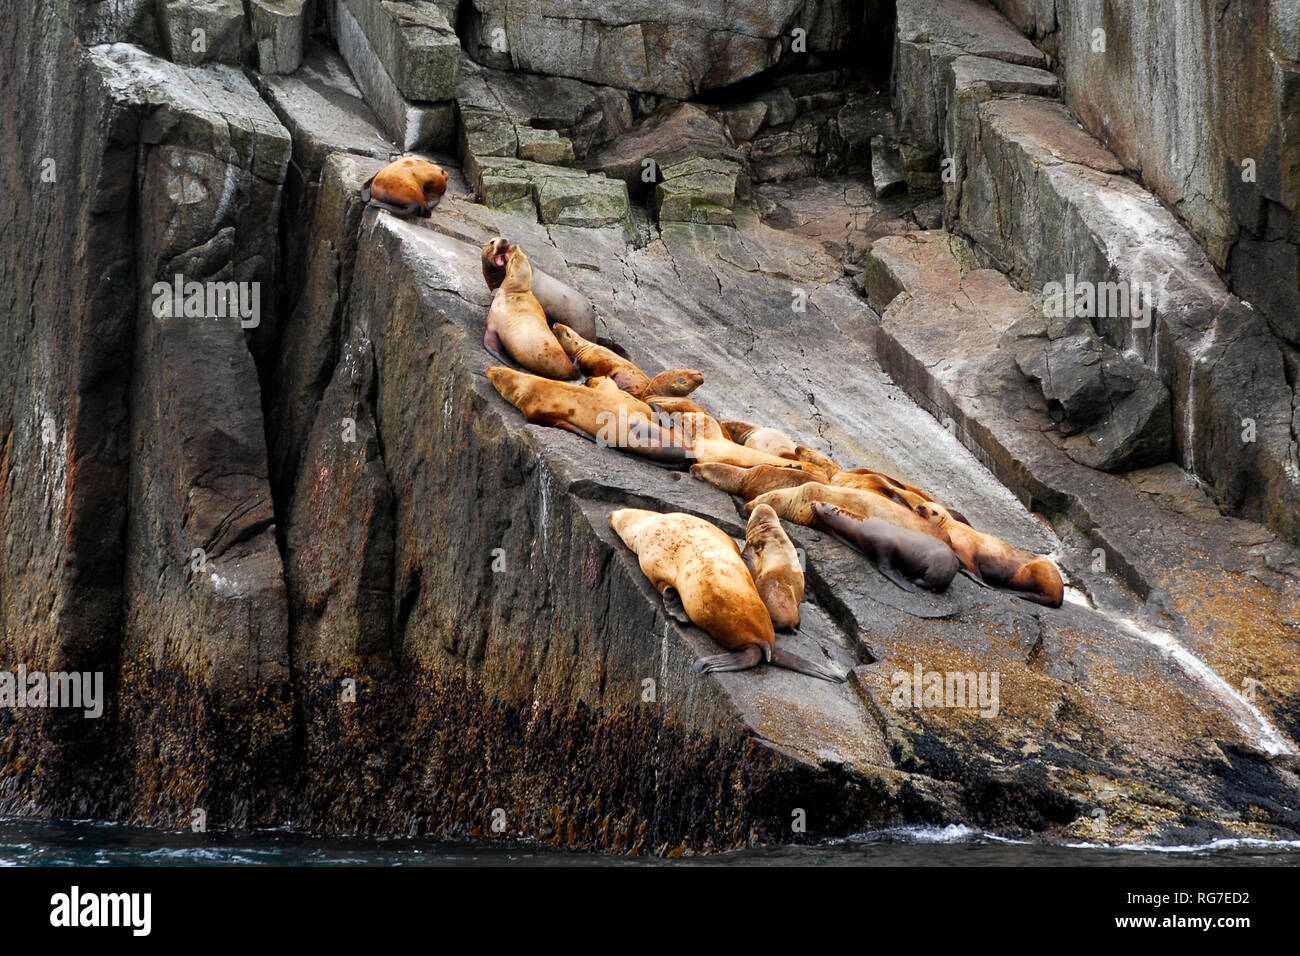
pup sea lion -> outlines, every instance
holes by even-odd
[[[1063,581],[1059,571],[1050,559],[1017,548],[991,535],[975,530],[937,503],[928,502],[917,508],[918,514],[948,535],[952,549],[977,581],[1015,591],[1020,598],[1051,607],[1060,607],[1063,600]]]
[[[691,475],[705,481],[726,492],[740,495],[748,502],[769,491],[796,487],[802,484],[819,480],[818,476],[796,468],[761,465],[745,468],[722,463],[713,462],[691,465]]]
[[[865,517],[826,502],[815,502],[811,505],[815,527],[840,537],[873,561],[882,575],[905,590],[914,591],[913,581],[935,592],[945,592],[962,564],[950,547],[934,537],[899,527],[878,518]]]
[[[531,290],[531,265],[521,249],[515,248],[509,255],[506,277],[495,294],[488,314],[483,346],[495,355],[503,357],[503,352],[520,365],[538,374],[557,379],[569,379],[575,377],[577,373],[547,323],[545,314]]]
[[[588,340],[563,323],[556,323],[553,329],[558,342],[576,366],[587,376],[608,378],[620,388],[640,399],[657,394],[656,388],[686,387],[687,393],[703,381],[703,375],[694,369],[675,369],[663,372],[652,379],[634,363],[610,349]]]
[[[447,174],[440,166],[416,157],[404,157],[390,163],[363,184],[361,195],[366,204],[388,210],[401,218],[428,217],[446,191]]]
[[[705,519],[682,513],[661,514],[647,510],[624,508],[612,512],[609,525],[638,557],[640,568],[663,597],[666,612],[678,620],[698,625],[732,653],[701,658],[694,663],[696,672],[736,671],[752,667],[763,661],[826,680],[840,682],[843,677],[824,667],[777,648],[772,618],[733,539]]]
[[[493,366],[487,370],[487,375],[498,392],[523,413],[527,422],[561,428],[591,439],[602,439],[618,422],[626,423],[626,442],[618,446],[651,460],[670,465],[680,465],[686,462],[686,450],[652,420],[653,412],[646,404],[619,390],[594,389],[544,378],[501,366]]]
[[[746,507],[748,512],[763,504],[770,505],[782,519],[795,523],[816,527],[812,504],[819,501],[834,504],[861,516],[879,518],[897,526],[936,538],[948,545],[949,541],[946,531],[937,524],[920,516],[891,499],[867,491],[815,482],[809,482],[793,488],[770,491],[748,502]]]
[[[587,298],[567,284],[539,269],[533,268],[532,291],[541,305],[550,323],[562,322],[586,338],[594,339],[597,333],[594,309]],[[482,271],[489,290],[495,291],[505,278],[509,254],[514,245],[507,239],[497,236],[483,246],[481,252]]]
[[[741,555],[750,571],[758,591],[776,629],[797,629],[799,624],[799,606],[804,596],[805,582],[797,551],[782,526],[777,514],[769,506],[759,506],[749,517],[746,532],[746,546]]]
[[[786,434],[775,428],[758,426],[736,420],[724,420],[719,423],[728,436],[737,443],[779,457],[797,460],[796,445]]]

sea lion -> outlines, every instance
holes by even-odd
[[[694,369],[668,369],[651,378],[646,395],[641,398],[653,397],[680,398],[690,394],[704,382],[702,373]]]
[[[882,495],[898,502],[914,511],[918,505],[932,502],[932,499],[892,480],[887,476],[872,472],[848,471],[839,471],[831,477],[830,483],[838,486],[849,487]]]
[[[819,480],[819,476],[803,470],[786,466],[759,465],[746,468],[722,463],[713,462],[691,465],[691,475],[705,481],[726,492],[741,495],[744,500],[749,501],[769,491],[796,487],[802,484]]]
[[[509,254],[506,277],[495,293],[488,315],[484,339],[485,349],[504,359],[503,353],[528,370],[555,379],[572,379],[577,373],[547,323],[545,314],[531,290],[531,266],[526,255],[516,247]]]
[[[808,462],[820,466],[830,478],[843,469],[828,457],[807,446],[799,445],[795,449],[795,456],[798,460]]]
[[[616,392],[621,392],[616,383],[607,377],[603,376],[588,377],[584,385],[589,388],[600,389]]]
[[[870,558],[883,576],[905,590],[915,591],[913,582],[936,592],[946,591],[962,564],[950,547],[934,537],[897,526],[879,518],[865,517],[829,503],[817,501],[811,505],[815,527],[836,535]]]
[[[799,460],[796,451],[797,445],[786,434],[775,428],[754,425],[736,420],[724,420],[719,423],[728,436],[736,443],[779,457],[795,460]]]
[[[622,508],[611,513],[609,523],[625,545],[637,555],[640,568],[664,599],[665,612],[679,621],[696,624],[731,652],[697,659],[694,670],[702,673],[748,669],[764,661],[826,680],[842,682],[844,678],[829,669],[777,648],[772,618],[737,547],[729,535],[706,520],[683,513],[662,514],[640,509]]]
[[[782,526],[777,514],[769,506],[760,506],[753,511],[747,523],[745,548],[742,552],[742,557],[750,571],[758,591],[776,629],[797,629],[799,625],[799,606],[804,596],[805,582],[797,551]]]
[[[587,339],[594,339],[597,333],[594,309],[587,298],[567,284],[538,268],[533,268],[532,291],[541,305],[550,323],[562,322]],[[495,291],[505,278],[509,254],[514,244],[499,235],[486,243],[481,249],[481,261],[484,278],[490,291]]]
[[[821,501],[837,505],[851,512],[867,517],[879,518],[897,526],[934,537],[948,544],[948,536],[944,529],[893,500],[867,491],[817,482],[809,482],[793,488],[770,491],[748,502],[746,507],[748,512],[763,504],[769,504],[784,520],[815,527],[812,503]]]
[[[364,202],[377,208],[386,209],[400,218],[428,217],[446,191],[447,174],[440,166],[416,157],[403,157],[388,164],[363,184],[361,194]]]
[[[563,323],[556,323],[553,328],[556,339],[575,365],[587,376],[610,379],[620,388],[639,399],[658,394],[657,389],[685,388],[684,395],[703,382],[703,375],[695,369],[674,369],[663,372],[652,379],[634,363],[610,349],[588,340]]]
[[[737,444],[726,437],[720,424],[709,415],[702,413],[687,413],[680,416],[685,443],[698,462],[718,462],[745,467],[764,464],[789,467],[803,470],[820,477],[825,475],[817,465],[786,459]]]
[[[661,395],[649,395],[645,400],[667,414],[676,414],[681,415],[689,413],[694,413],[708,415],[707,411],[692,400],[684,397],[673,397]]]
[[[1063,601],[1063,582],[1059,570],[1050,559],[1017,548],[991,535],[975,530],[942,506],[928,501],[919,507],[916,513],[949,536],[951,547],[973,577],[979,582],[1012,590],[1021,598],[1050,607],[1060,607]]]
[[[687,451],[652,420],[653,410],[647,405],[619,390],[598,389],[557,381],[499,366],[487,369],[487,375],[498,392],[522,412],[527,422],[565,429],[596,441],[606,441],[612,436],[616,440],[609,443],[656,462],[671,465],[680,465],[686,462]],[[620,436],[617,431],[621,426],[626,433]]]

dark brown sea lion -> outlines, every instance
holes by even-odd
[[[840,537],[873,561],[882,575],[905,590],[914,591],[913,582],[936,592],[946,591],[962,564],[950,547],[934,537],[894,525],[878,518],[868,518],[825,502],[813,502],[812,509],[815,527]]]

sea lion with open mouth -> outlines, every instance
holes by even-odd
[[[550,323],[563,322],[585,338],[594,339],[597,333],[594,309],[587,298],[567,284],[537,268],[533,268],[532,289]],[[505,279],[510,251],[518,246],[499,236],[492,239],[481,248],[482,273],[490,291],[495,291]]]
[[[611,513],[609,523],[625,545],[637,555],[641,570],[663,597],[665,611],[676,620],[697,625],[731,652],[697,659],[694,670],[701,673],[736,671],[753,667],[764,661],[828,681],[842,682],[844,677],[821,665],[805,660],[776,646],[773,620],[733,539],[707,520],[683,513],[662,513],[625,507]]]
[[[572,379],[578,374],[549,327],[541,306],[531,291],[531,265],[522,250],[516,247],[509,252],[506,276],[494,295],[488,315],[484,338],[484,347],[502,360],[507,356],[521,366],[537,374],[556,379]]]

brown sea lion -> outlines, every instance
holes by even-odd
[[[542,270],[534,267],[532,281],[532,291],[541,305],[550,323],[562,322],[586,338],[594,340],[597,334],[594,310],[588,299],[572,287]],[[481,254],[482,271],[489,290],[495,291],[505,278],[509,254],[514,244],[504,237],[495,237],[482,247]]]
[[[747,523],[746,544],[742,556],[751,573],[759,594],[768,610],[775,628],[793,630],[799,627],[799,606],[804,596],[805,582],[798,553],[782,526],[779,518],[770,507],[760,506],[753,511]]]
[[[653,412],[646,404],[619,390],[598,389],[557,381],[495,365],[487,370],[487,375],[499,393],[522,412],[527,422],[565,429],[580,435],[621,448],[662,464],[679,465],[687,463],[686,450],[652,420]]]
[[[714,462],[691,465],[691,475],[705,481],[726,492],[739,495],[747,502],[769,491],[795,487],[805,483],[819,480],[819,476],[804,470],[783,466],[759,465],[745,468]]]
[[[872,560],[882,575],[905,590],[915,591],[914,583],[936,592],[945,591],[960,568],[961,562],[951,548],[937,538],[900,527],[878,518],[865,517],[826,502],[818,502],[811,504],[815,527],[841,538]]]
[[[917,513],[949,536],[951,547],[974,578],[982,583],[1011,590],[1024,599],[1051,607],[1060,607],[1063,601],[1063,582],[1059,570],[1050,559],[1017,548],[991,535],[975,530],[938,504],[929,501],[918,507]]]
[[[495,293],[488,315],[484,339],[484,348],[500,358],[508,357],[530,371],[555,379],[572,379],[577,373],[549,326],[542,308],[531,291],[531,267],[527,256],[516,246],[509,255],[506,277]]]
[[[795,451],[795,456],[798,460],[816,464],[824,470],[828,477],[832,476],[842,470],[837,464],[828,457],[807,446],[797,445]]]
[[[694,413],[708,415],[707,411],[692,400],[684,397],[672,397],[660,395],[647,396],[646,401],[668,414],[680,414]]]
[[[401,218],[429,217],[446,190],[447,174],[440,166],[416,157],[403,157],[388,164],[363,184],[361,193],[363,201],[369,205],[387,210]]]
[[[730,438],[737,443],[779,457],[795,460],[799,460],[796,451],[796,444],[783,432],[774,428],[754,425],[736,420],[724,420],[719,423]]]
[[[769,504],[784,520],[815,527],[812,503],[819,501],[837,505],[851,512],[867,517],[879,518],[897,526],[934,537],[948,544],[948,536],[944,529],[893,500],[871,492],[816,482],[809,482],[790,489],[774,490],[761,495],[747,503],[747,512],[762,504]]]
[[[652,379],[634,363],[610,349],[588,340],[563,323],[556,323],[553,330],[561,346],[577,367],[587,376],[607,378],[619,387],[640,400],[659,393],[655,390],[682,387],[688,392],[703,381],[703,375],[694,369],[673,369],[660,373]]]
[[[816,465],[782,458],[735,443],[728,438],[717,421],[707,414],[697,413],[687,413],[680,416],[687,446],[699,462],[718,462],[745,467],[764,464],[797,468],[821,477],[825,473]]]
[[[691,393],[703,383],[703,374],[696,369],[670,369],[659,373],[650,380],[646,395],[638,396],[644,398],[654,397],[681,398]]]
[[[839,682],[844,678],[824,666],[805,660],[776,646],[772,618],[735,543],[728,534],[702,518],[682,513],[661,514],[640,509],[623,508],[612,512],[609,525],[638,557],[640,568],[663,597],[665,611],[677,620],[696,624],[731,652],[702,658],[695,662],[695,670],[702,673],[748,669],[764,661],[822,679]]]

